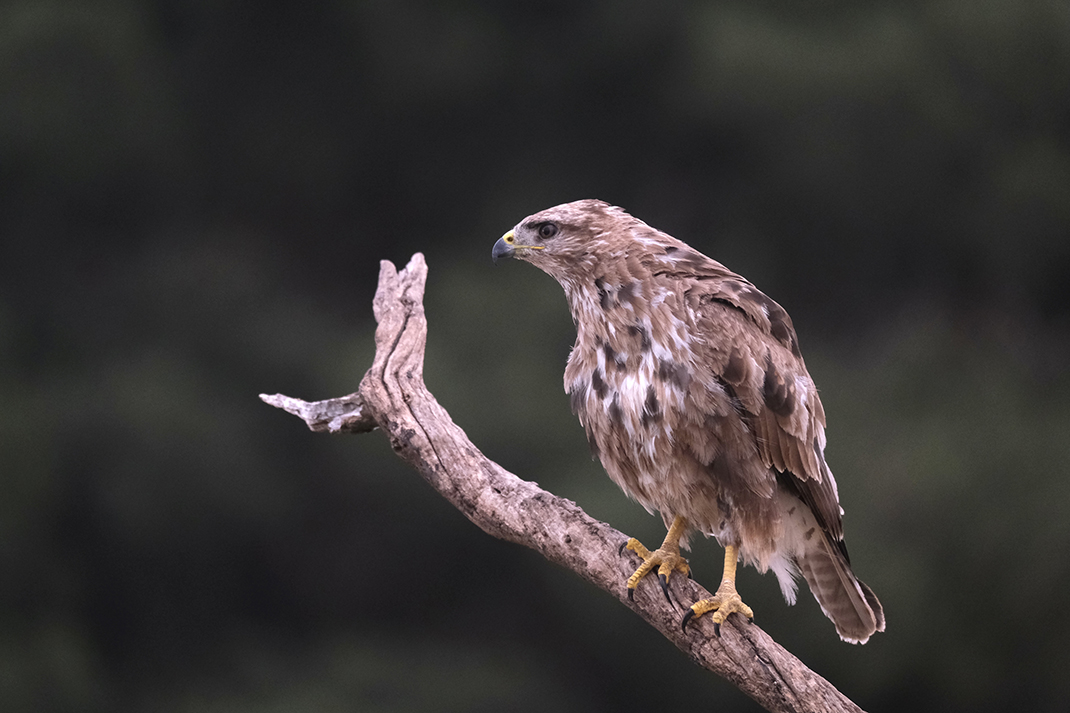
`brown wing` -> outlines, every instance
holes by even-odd
[[[745,422],[751,427],[762,463],[782,473],[778,480],[793,490],[808,505],[831,540],[842,548],[842,517],[836,485],[824,459],[825,415],[815,386],[806,369],[792,322],[785,310],[743,278],[696,252],[706,262],[687,282],[686,300],[695,321],[695,329],[704,340],[703,355],[714,377],[735,400]]]

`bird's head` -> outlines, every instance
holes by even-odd
[[[560,281],[566,270],[574,269],[584,263],[592,263],[598,260],[603,236],[622,221],[633,220],[622,210],[599,200],[587,199],[556,206],[536,213],[524,219],[499,239],[493,246],[492,257],[495,263],[502,258],[516,258],[533,264]]]

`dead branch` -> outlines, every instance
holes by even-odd
[[[731,616],[716,638],[711,622],[700,618],[682,632],[679,612],[669,605],[657,587],[640,587],[633,603],[627,599],[624,583],[637,564],[631,552],[617,553],[626,536],[607,524],[594,520],[576,505],[510,473],[483,455],[470,441],[425,387],[422,374],[426,339],[426,319],[422,303],[427,269],[423,256],[418,252],[400,273],[391,262],[383,261],[373,307],[377,322],[375,359],[355,394],[344,397],[311,403],[281,395],[260,395],[261,400],[299,416],[315,431],[362,433],[378,427],[386,434],[395,452],[476,525],[493,536],[529,547],[588,580],[634,611],[701,666],[724,677],[770,712],[861,711],[855,704],[775,642],[757,626]],[[685,577],[670,580],[676,600],[688,602],[710,596],[704,588]]]

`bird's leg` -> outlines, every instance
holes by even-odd
[[[681,626],[685,629],[689,620],[711,611],[716,636],[720,636],[720,624],[724,622],[731,613],[738,612],[753,623],[753,610],[742,601],[736,590],[735,584],[738,550],[733,544],[725,547],[725,560],[723,577],[719,587],[713,597],[701,600],[692,605],[689,611],[684,615]]]
[[[656,567],[658,568],[658,578],[667,600],[672,603],[668,590],[668,577],[674,570],[688,575],[690,571],[687,561],[681,556],[679,542],[687,528],[687,519],[676,515],[661,546],[652,553],[635,538],[630,538],[621,549],[628,549],[633,551],[644,561],[627,582],[628,597],[631,601],[640,580]]]

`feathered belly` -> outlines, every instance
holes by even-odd
[[[674,420],[672,413],[664,414],[657,424],[650,419],[643,425],[643,411],[628,413],[622,410],[618,417],[625,421],[630,418],[639,424],[632,429],[616,424],[613,419],[584,419],[588,438],[611,480],[649,511],[659,511],[668,526],[676,515],[686,517],[692,528],[726,541],[731,540],[730,510],[718,482],[685,444],[676,440],[668,423]]]
[[[616,485],[646,508],[659,511],[668,523],[676,516],[686,517],[692,528],[717,537],[722,543],[738,542],[749,533],[768,532],[777,519],[770,507],[775,497],[775,480],[757,456],[754,435],[744,422],[733,399],[716,376],[695,364],[688,344],[665,344],[646,323],[639,323],[592,338],[582,330],[564,375],[573,410],[586,430],[592,448]]]
[[[630,353],[621,346],[614,348],[605,340],[594,353],[585,353],[583,359],[574,351],[565,375],[572,406],[585,429],[593,452],[597,454],[609,476],[624,492],[649,510],[658,510],[668,522],[676,515],[687,517],[694,527],[712,535],[721,530],[723,517],[718,508],[718,488],[680,436],[685,433],[687,390],[691,379],[690,372],[678,365],[655,343],[646,350]]]
[[[626,396],[607,390],[604,399],[592,394],[576,409],[592,447],[612,480],[627,494],[650,511],[659,511],[667,525],[677,516],[685,517],[693,529],[716,538],[723,544],[740,544],[746,557],[762,567],[777,547],[780,531],[775,479],[753,450],[753,437],[733,410],[719,418],[693,422],[670,398]]]

